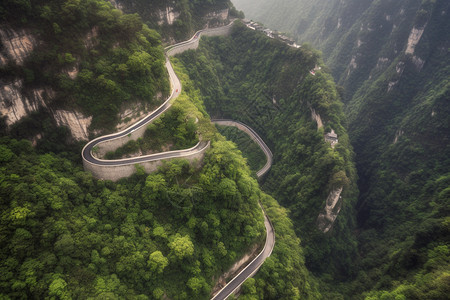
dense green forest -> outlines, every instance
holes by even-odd
[[[266,19],[255,19],[288,32],[322,50],[323,56],[306,43],[298,50],[237,23],[230,37],[203,38],[199,49],[173,59],[174,67],[183,84],[183,92],[170,110],[149,126],[145,137],[109,154],[109,158],[189,147],[199,140],[213,141],[203,161],[193,165],[183,160],[168,161],[154,174],[145,174],[139,166],[135,175],[116,183],[97,180],[82,170],[80,157],[81,143],[73,144],[68,128],[57,127],[51,111],[62,109],[78,111],[93,118],[89,130],[91,136],[114,131],[121,111],[137,103],[143,112],[153,110],[170,92],[161,39],[168,43],[186,38],[197,29],[226,22],[209,12],[230,8],[230,16],[242,16],[228,0],[164,1],[125,0],[112,2],[125,12],[102,0],[8,0],[0,2],[0,22],[5,30],[23,31],[31,36],[34,50],[20,65],[11,60],[0,64],[1,84],[23,81],[22,94],[46,87],[55,92],[46,96],[46,106],[7,128],[4,115],[0,119],[0,299],[71,298],[207,299],[216,281],[239,257],[265,242],[261,202],[276,229],[276,248],[256,275],[242,286],[241,299],[446,299],[450,293],[449,207],[450,191],[450,114],[448,102],[450,95],[450,3],[445,0],[281,1],[263,0],[251,13],[264,13]],[[235,119],[250,125],[262,136],[274,153],[274,166],[260,184],[267,194],[261,191],[253,173],[265,160],[255,145],[233,128],[219,129],[244,150],[224,138],[210,122],[209,116]],[[328,194],[342,187],[343,191],[332,213],[338,216],[326,234],[317,216],[324,214]],[[178,16],[173,24],[157,22],[168,8]],[[324,135],[334,129],[340,141],[334,148],[324,141]],[[322,128],[312,119],[312,113],[321,117]],[[32,145],[27,139],[42,137]],[[314,76],[308,72],[320,65]]]
[[[39,41],[31,54],[21,67],[12,61],[0,67],[0,76],[7,82],[12,82],[17,79],[24,79],[23,90],[39,87],[49,87],[56,93],[47,105],[50,110],[60,108],[77,110],[88,116],[93,116],[90,131],[98,130],[111,131],[117,123],[120,109],[128,103],[141,103],[144,110],[154,108],[169,92],[168,76],[164,65],[165,60],[159,34],[145,25],[137,14],[127,15],[116,9],[108,2],[100,0],[60,1],[21,1],[10,0],[0,3],[0,20],[16,30],[27,29]],[[42,122],[45,118],[45,111],[15,125],[17,130],[31,137],[42,131]],[[75,72],[75,77],[70,77],[68,72]]]
[[[323,51],[324,59],[329,66],[335,79],[342,87],[349,124],[349,135],[356,154],[360,194],[357,207],[359,258],[354,262],[359,271],[346,283],[332,287],[348,297],[362,298],[443,299],[449,292],[449,267],[448,238],[450,147],[449,123],[450,73],[449,49],[450,43],[450,3],[444,0],[428,1],[417,0],[347,1],[281,1],[264,0],[255,9],[255,2],[250,0],[235,0],[236,5],[251,18],[258,14],[257,20],[290,32],[303,41],[309,42]],[[245,5],[254,5],[246,10]]]
[[[223,266],[231,265],[252,244],[261,243],[265,235],[261,211],[256,203],[260,197],[255,180],[250,177],[245,162],[231,143],[223,140],[213,143],[201,170],[191,167],[187,161],[179,160],[168,162],[156,173],[147,175],[140,171],[132,178],[117,183],[97,181],[71,162],[54,154],[37,155],[28,142],[2,138],[1,239],[1,297],[21,298],[36,297],[84,298],[93,297],[121,298],[134,297],[159,299],[163,296],[186,298],[207,298],[212,286],[212,278],[220,274]]]
[[[196,119],[187,115],[187,111],[182,109],[179,104],[182,100],[179,99],[171,108],[160,117],[147,126],[143,137],[136,140],[131,140],[124,145],[111,152],[106,153],[105,159],[115,159],[168,151],[187,149],[193,147],[198,141],[196,133],[197,128],[196,123]]]
[[[58,133],[59,139],[43,139],[34,149],[29,141],[3,137],[0,141],[0,202],[1,210],[0,251],[0,298],[98,298],[119,299],[124,298],[157,299],[168,297],[175,299],[207,299],[217,277],[254,245],[262,245],[265,237],[262,211],[257,202],[263,203],[278,233],[276,246],[257,282],[251,281],[246,284],[245,292],[250,299],[256,286],[268,298],[289,297],[318,298],[317,285],[305,268],[302,250],[286,212],[270,197],[261,192],[244,159],[234,144],[225,140],[210,122],[203,105],[201,94],[190,81],[183,66],[174,58],[175,69],[183,84],[183,93],[157,126],[178,125],[173,131],[179,140],[188,140],[193,132],[185,126],[192,126],[192,118],[197,119],[195,125],[200,138],[212,140],[211,147],[201,164],[191,165],[185,160],[168,161],[155,173],[147,175],[138,166],[136,175],[116,183],[97,180],[81,169],[78,147],[64,146],[66,131],[62,130]],[[165,141],[169,131],[159,128],[153,132],[156,141]],[[183,122],[168,122],[171,117]]]
[[[205,100],[205,105],[212,116],[235,119],[244,122],[256,130],[271,148],[274,154],[274,163],[262,187],[273,195],[281,204],[289,208],[296,232],[302,238],[307,267],[317,274],[328,273],[332,277],[353,272],[351,267],[356,251],[352,229],[355,225],[354,208],[356,197],[356,173],[352,161],[352,152],[344,126],[345,120],[339,98],[330,75],[319,70],[314,77],[308,71],[320,62],[319,55],[312,49],[305,47],[301,49],[292,48],[279,41],[267,38],[264,34],[247,29],[244,25],[237,24],[230,37],[218,37],[205,39],[197,51],[184,52],[180,57],[195,85],[200,89]],[[317,221],[330,191],[343,185],[344,189],[342,196],[342,208],[331,231],[324,235],[318,228]],[[335,129],[339,136],[339,143],[334,149],[324,141],[323,134]],[[315,122],[311,116],[311,108],[321,115],[325,127],[318,130]]]

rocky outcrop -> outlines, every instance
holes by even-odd
[[[411,59],[413,63],[416,67],[419,72],[421,71],[425,63],[426,62],[419,57],[414,55]]]
[[[320,115],[316,113],[314,109],[310,108],[311,112],[312,119],[316,121],[317,125],[318,130],[319,129],[323,127],[323,125]]]
[[[424,31],[426,25],[422,28],[418,28],[414,27],[411,31],[408,39],[407,46],[406,51],[405,49],[405,54],[414,54],[414,50],[416,46],[420,40]]]
[[[0,38],[2,46],[2,51],[0,54],[0,65],[5,65],[10,59],[18,65],[23,65],[24,61],[30,54],[37,45],[37,39],[27,29],[15,30],[9,27],[5,27],[0,29]]]
[[[342,205],[342,199],[341,195],[343,188],[342,187],[331,190],[327,198],[325,207],[323,212],[319,214],[317,221],[319,230],[320,230],[324,233],[328,232],[331,228],[339,213]]]
[[[227,20],[229,16],[229,9],[227,8],[222,10],[208,13],[206,16],[207,19],[212,19]]]
[[[96,38],[98,37],[99,33],[99,28],[98,26],[94,26],[86,35],[84,39],[85,41],[85,46],[88,50],[93,48],[98,45],[98,41]]]
[[[3,116],[6,116],[6,124],[10,125],[18,121],[25,116],[34,111],[36,111],[41,107],[46,107],[46,99],[53,97],[54,93],[51,89],[48,88],[34,89],[25,94],[22,89],[23,85],[23,80],[18,80],[0,87],[0,111]]]
[[[26,93],[23,89],[23,80],[18,80],[0,87],[0,111],[1,115],[6,117],[6,124],[10,126],[31,113],[37,111],[42,108],[48,109],[48,105],[54,97],[55,95],[54,91],[50,88],[41,88],[29,90]],[[73,112],[62,110],[55,110],[57,111],[51,112],[58,126],[67,126],[70,130],[74,138],[78,140],[88,140],[88,128],[91,122],[92,117],[85,117],[81,114],[77,112]]]
[[[163,25],[165,23],[172,25],[176,19],[180,16],[180,13],[175,11],[173,7],[166,6],[165,10],[163,10],[159,11],[159,19],[158,23],[159,25]]]
[[[77,140],[88,140],[88,128],[91,123],[92,117],[85,117],[80,113],[75,111],[57,110],[53,114],[58,126],[65,126],[69,128],[71,132],[73,138]]]

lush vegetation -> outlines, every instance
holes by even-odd
[[[344,126],[344,118],[338,94],[329,74],[321,71],[312,76],[309,72],[316,64],[320,64],[319,55],[313,50],[307,47],[296,49],[258,33],[247,29],[242,25],[238,25],[230,37],[207,38],[196,52],[185,52],[180,56],[191,77],[204,96],[206,107],[214,117],[223,117],[242,121],[258,131],[274,152],[274,164],[263,185],[280,203],[288,207],[297,233],[303,239],[307,266],[316,273],[345,274],[352,272],[350,266],[356,252],[355,243],[351,231],[354,225],[354,211],[356,175],[352,162],[352,153]],[[325,206],[325,201],[331,189],[344,186],[342,208],[333,229],[327,234],[323,234],[317,227],[317,217]],[[324,141],[323,134],[333,129],[339,134],[339,144],[333,149]],[[325,127],[319,130],[311,115],[311,108],[321,115]]]
[[[196,119],[192,117],[187,116],[186,111],[183,111],[179,104],[182,100],[179,101],[160,117],[147,126],[143,137],[136,140],[131,140],[123,146],[118,148],[113,152],[106,152],[105,159],[114,159],[135,156],[139,153],[143,155],[159,152],[186,149],[194,146],[198,141],[196,133]]]
[[[251,0],[236,0],[237,7],[242,9],[251,17],[258,12],[260,21],[287,30],[322,50],[336,80],[344,89],[345,110],[349,119],[349,134],[355,150],[359,177],[359,188],[361,192],[358,203],[358,238],[360,259],[355,259],[357,273],[345,283],[330,288],[343,294],[345,298],[394,299],[447,299],[449,285],[448,272],[449,264],[448,243],[448,189],[450,185],[448,180],[450,165],[449,133],[450,115],[448,101],[450,97],[449,40],[450,21],[448,17],[450,2],[443,0],[430,1],[426,0],[338,1],[281,1],[266,0],[260,9],[245,9],[243,5],[256,4]],[[407,47],[412,31],[424,30],[419,39]]]
[[[2,138],[0,142],[0,195],[1,217],[0,282],[2,298],[101,298],[116,299],[123,298],[160,299],[166,297],[177,299],[206,299],[217,277],[254,244],[262,244],[265,236],[262,213],[257,201],[262,201],[273,219],[276,230],[280,232],[275,249],[257,284],[269,298],[300,296],[318,298],[317,290],[304,265],[302,252],[285,211],[270,197],[261,192],[244,159],[234,144],[219,135],[204,113],[199,91],[194,88],[183,68],[175,58],[176,69],[183,83],[183,93],[178,107],[183,114],[198,118],[198,128],[202,136],[213,141],[201,165],[191,165],[185,160],[168,161],[155,173],[147,175],[138,167],[136,175],[116,183],[96,180],[67,158],[67,153],[53,154],[38,154],[28,141]]]
[[[108,2],[101,0],[59,1],[11,1],[0,3],[0,19],[17,30],[24,28],[39,41],[30,56],[26,60],[23,66],[18,66],[12,61],[0,68],[1,76],[11,82],[18,79],[24,80],[24,90],[40,87],[50,87],[55,93],[47,105],[53,108],[75,109],[81,111],[87,116],[93,116],[90,130],[111,130],[117,122],[119,111],[128,103],[142,103],[144,108],[154,106],[169,93],[169,84],[164,64],[165,60],[159,34],[142,23],[138,15],[127,15],[116,9]],[[24,126],[30,136],[37,133],[35,128]]]
[[[261,149],[257,143],[256,143],[244,132],[235,127],[229,126],[221,126],[217,125],[218,131],[223,135],[229,140],[234,142],[242,152],[243,157],[247,159],[247,162],[251,170],[256,173],[259,170],[266,164],[267,159],[264,153]]]
[[[221,26],[229,20],[223,20],[214,14],[228,8],[231,17],[242,16],[242,13],[237,12],[230,0],[197,0],[193,1],[183,0],[177,0],[169,2],[165,0],[154,1],[138,0],[120,0],[117,1],[125,12],[130,13],[138,13],[149,27],[156,30],[168,41],[181,41],[190,38],[195,31],[208,27]],[[170,13],[169,17],[165,16]]]
[[[304,252],[300,244],[300,240],[297,236],[294,230],[293,224],[286,209],[280,206],[276,200],[269,196],[264,194],[261,199],[261,202],[274,227],[276,236],[276,243],[273,251],[271,255],[264,263],[256,275],[254,279],[249,279],[243,284],[242,291],[242,295],[238,299],[323,299],[318,290],[318,286],[317,281],[311,278],[307,270],[304,266]]]
[[[116,183],[97,181],[67,160],[52,154],[37,155],[28,142],[2,139],[1,183],[2,228],[1,241],[1,283],[2,297],[22,298],[37,297],[85,298],[90,297],[122,298],[126,297],[161,298],[164,294],[168,296],[206,298],[211,288],[211,279],[236,260],[250,244],[263,242],[264,234],[262,215],[257,203],[259,197],[255,180],[250,177],[248,167],[230,142],[220,141],[213,143],[200,170],[182,160],[167,162],[158,172],[147,176],[140,171],[133,178]]]

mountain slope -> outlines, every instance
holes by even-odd
[[[318,55],[314,50],[306,48],[298,49],[237,24],[230,37],[207,39],[196,52],[185,52],[180,57],[190,76],[204,96],[207,109],[214,118],[229,118],[247,123],[262,136],[274,154],[274,163],[262,186],[289,209],[297,232],[304,241],[306,265],[315,272],[351,272],[350,262],[355,253],[354,242],[351,231],[354,213],[353,208],[356,198],[356,175],[352,160],[352,153],[344,125],[345,120],[337,92],[329,74],[323,71],[317,71],[314,77],[309,71],[319,62]],[[333,130],[339,135],[339,142],[334,148],[324,140],[324,134]]]
[[[359,178],[360,197],[358,202],[359,246],[361,257],[357,279],[343,291],[349,295],[356,295],[365,290],[391,290],[394,295],[402,295],[408,298],[438,298],[444,294],[444,282],[448,278],[443,271],[448,265],[448,260],[437,254],[441,249],[448,249],[444,237],[448,232],[448,205],[444,203],[448,201],[450,140],[449,128],[450,120],[449,101],[450,55],[450,5],[448,1],[391,0],[369,1],[298,1],[294,3],[286,0],[286,10],[282,10],[279,1],[263,1],[270,4],[273,11],[265,11],[258,20],[270,26],[274,18],[281,14],[288,14],[274,23],[297,36],[299,40],[310,42],[324,52],[324,59],[331,69],[335,79],[343,88],[346,113],[349,119],[349,135],[355,151]],[[432,257],[439,257],[442,268],[433,262]],[[434,296],[430,294],[434,285],[440,287]],[[239,3],[254,3],[237,0],[237,8],[243,8]],[[412,277],[416,276],[428,278],[422,282]],[[383,292],[374,292],[371,296],[380,297]],[[248,16],[251,10],[243,10]]]

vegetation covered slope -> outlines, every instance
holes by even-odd
[[[0,140],[0,204],[1,208],[0,231],[0,297],[8,299],[25,298],[97,298],[120,299],[126,298],[157,299],[168,297],[175,299],[207,299],[215,280],[247,250],[257,244],[261,245],[265,236],[262,212],[258,204],[259,199],[267,204],[270,215],[274,216],[277,230],[285,229],[274,251],[270,265],[265,267],[267,280],[257,283],[275,294],[296,295],[317,298],[317,291],[305,268],[298,240],[290,229],[289,220],[273,199],[261,192],[244,160],[234,145],[219,135],[207,117],[198,93],[182,72],[182,68],[176,67],[184,88],[177,107],[183,114],[197,117],[199,131],[213,142],[202,163],[193,166],[184,160],[168,161],[155,173],[148,175],[139,170],[135,176],[116,183],[95,180],[91,175],[82,171],[78,158],[75,163],[67,159],[68,153],[52,154],[38,154],[28,141],[19,141],[6,137]],[[269,274],[279,273],[276,281]],[[179,136],[190,134],[180,129]],[[290,282],[289,286],[279,286],[284,282]],[[285,257],[286,251],[294,251]]]
[[[157,1],[137,0],[112,0],[110,1],[127,13],[138,13],[149,27],[158,31],[166,41],[182,41],[190,38],[195,31],[211,26],[215,27],[228,23],[228,17],[235,17],[239,14],[234,7],[230,0],[197,0],[193,1],[183,0],[176,0],[172,1],[162,0]],[[224,12],[223,16],[220,14]]]
[[[28,142],[2,138],[1,175],[1,274],[2,297],[19,298],[42,298],[46,297],[75,298],[126,298],[130,297],[159,299],[164,296],[180,299],[192,298],[207,299],[215,279],[251,246],[257,243],[262,244],[265,236],[262,213],[257,201],[262,195],[245,162],[233,144],[217,135],[201,165],[191,166],[184,160],[168,162],[156,173],[147,175],[140,171],[132,178],[116,183],[97,181],[71,162],[54,154],[38,155]],[[200,126],[208,124],[213,134],[214,126],[197,110]],[[180,106],[190,113],[196,113],[192,103]],[[193,95],[192,101],[202,105]]]
[[[290,210],[296,232],[302,238],[307,267],[316,272],[350,272],[351,261],[355,252],[354,241],[351,231],[354,225],[354,212],[353,208],[356,198],[356,176],[352,161],[352,153],[344,125],[344,119],[339,97],[330,76],[324,72],[317,72],[315,77],[308,72],[319,62],[319,55],[309,48],[295,49],[238,24],[230,37],[225,37],[206,39],[196,52],[185,52],[180,57],[192,79],[204,96],[206,107],[212,116],[229,118],[244,122],[256,130],[264,139],[274,154],[274,164],[263,185],[281,204],[287,206]],[[324,208],[329,191],[344,185],[342,208],[331,232],[324,234],[318,229],[317,218]],[[332,127],[339,134],[339,143],[334,149],[323,139],[324,130],[329,132]],[[321,116],[326,128],[317,129],[317,125],[310,115],[313,108]]]
[[[31,54],[27,57],[22,65],[18,65],[12,60],[0,67],[0,75],[4,83],[12,83],[22,79],[23,87],[19,92],[24,94],[33,89],[46,88],[54,91],[47,97],[46,106],[41,113],[22,123],[17,130],[31,137],[44,130],[41,124],[50,112],[56,109],[76,110],[91,118],[90,131],[112,130],[117,123],[119,112],[126,103],[141,103],[144,108],[154,106],[162,100],[169,92],[168,76],[164,66],[165,60],[159,34],[142,23],[139,15],[127,15],[116,9],[108,2],[102,0],[58,1],[19,1],[11,0],[0,3],[0,18],[5,27],[17,31],[24,29],[38,41]]]
[[[68,297],[79,298],[98,297],[119,298],[135,297],[160,299],[164,295],[181,298],[207,298],[212,287],[212,279],[238,258],[249,245],[262,242],[265,235],[262,214],[257,202],[259,197],[256,182],[250,178],[244,161],[228,141],[216,141],[207,155],[201,170],[190,167],[188,162],[181,160],[167,163],[156,173],[147,176],[141,172],[133,178],[116,183],[97,181],[70,162],[52,154],[37,155],[27,142],[3,139],[2,143],[1,242],[1,297],[21,298]]]
[[[410,0],[396,1],[384,0],[380,1],[316,1],[314,5],[309,1],[297,1],[296,5],[291,5],[279,22],[289,22],[288,14],[298,9],[306,14],[299,13],[300,19],[309,14],[310,21],[303,23],[302,30],[297,31],[301,40],[311,42],[322,50],[335,78],[345,89],[346,112],[349,118],[349,132],[356,154],[357,165],[360,179],[359,186],[361,192],[358,207],[360,261],[358,278],[345,293],[356,296],[363,290],[390,290],[392,294],[388,292],[374,292],[377,298],[383,295],[422,299],[427,298],[442,298],[448,288],[448,238],[448,205],[450,138],[449,132],[450,116],[448,103],[450,91],[449,47],[450,43],[450,3],[446,1],[430,1]],[[280,8],[279,1],[266,1]],[[273,14],[281,14],[280,9],[274,7]],[[259,20],[268,24],[272,20],[265,18]]]
[[[221,126],[217,125],[218,131],[223,135],[229,140],[234,142],[242,152],[243,157],[247,159],[247,162],[251,170],[256,173],[258,171],[266,164],[267,159],[264,153],[256,142],[253,141],[248,134],[242,131],[235,127],[229,126]]]

